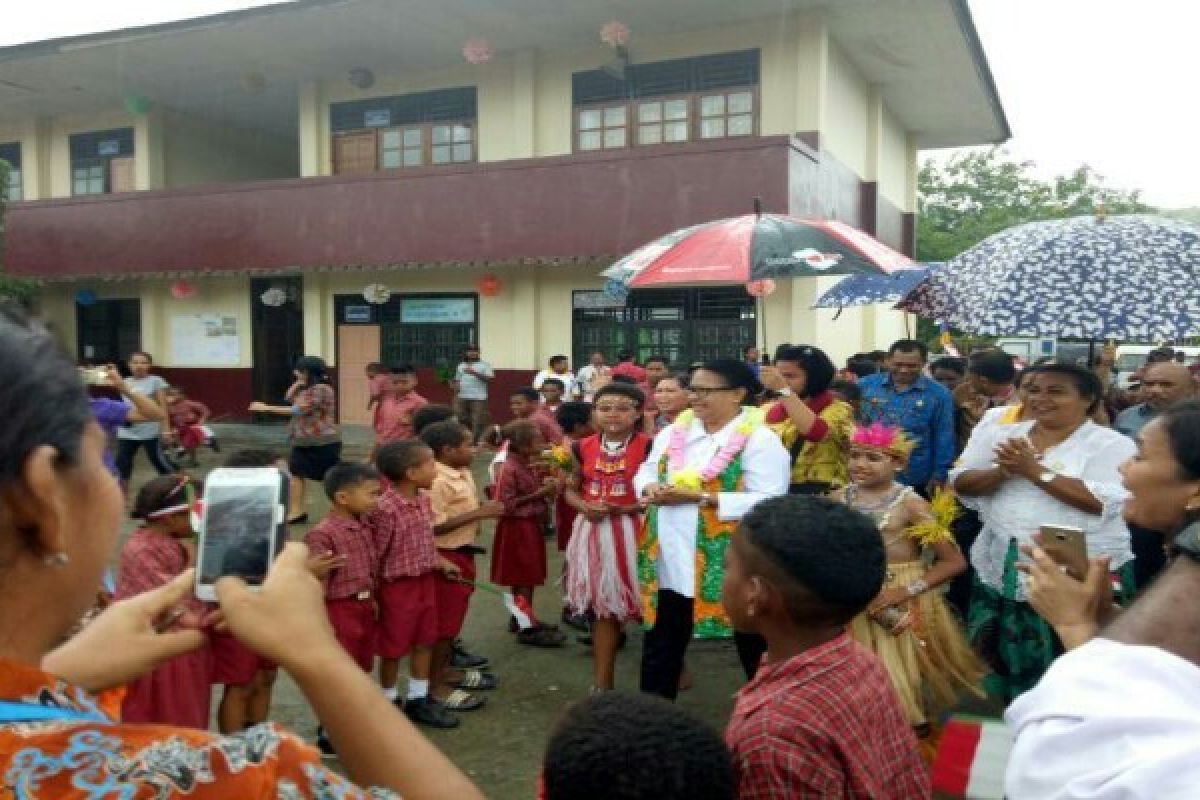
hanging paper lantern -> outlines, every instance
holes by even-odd
[[[375,82],[375,75],[370,69],[363,67],[357,67],[350,70],[348,75],[348,79],[351,85],[359,89],[367,89],[373,86]]]
[[[462,52],[464,59],[469,63],[475,65],[483,64],[491,61],[495,54],[494,50],[490,44],[486,39],[477,37],[468,40],[463,44]]]
[[[124,107],[130,114],[141,115],[148,113],[152,106],[152,102],[147,98],[140,95],[127,95],[124,99]]]
[[[628,295],[628,287],[623,281],[616,279],[609,279],[604,286],[604,294],[611,298],[615,299],[624,300]]]
[[[76,304],[83,307],[87,307],[95,305],[98,300],[96,293],[90,289],[85,288],[77,290],[75,294],[75,300]]]
[[[240,84],[242,89],[249,94],[259,94],[266,88],[266,78],[262,73],[255,71],[250,71],[243,74],[240,79]]]
[[[271,307],[280,307],[288,300],[287,293],[284,289],[277,287],[272,287],[263,292],[260,298],[262,303],[266,306]]]
[[[374,283],[365,287],[362,294],[365,300],[369,303],[379,305],[387,303],[391,296],[391,290],[386,286],[379,283]]]
[[[480,278],[478,285],[478,290],[481,295],[485,297],[494,297],[500,295],[502,288],[502,284],[499,278],[493,274],[487,274]]]
[[[752,281],[746,284],[746,290],[749,295],[753,297],[760,298],[766,297],[773,293],[777,287],[775,281],[770,279]]]
[[[603,25],[600,30],[600,38],[601,42],[613,48],[623,47],[628,43],[630,35],[630,29],[625,24],[614,20]]]
[[[198,294],[198,289],[196,285],[186,280],[178,280],[171,284],[169,288],[172,297],[178,300],[185,300],[194,297]]]

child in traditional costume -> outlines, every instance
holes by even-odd
[[[924,734],[941,713],[955,704],[965,690],[982,695],[979,685],[985,670],[966,640],[960,624],[937,590],[968,567],[949,527],[955,508],[953,495],[939,494],[932,505],[896,480],[914,446],[902,429],[877,423],[854,431],[849,448],[849,485],[834,497],[875,520],[883,537],[889,563],[884,588],[872,604],[849,625],[852,636],[875,653],[886,666],[910,723]]]
[[[633,481],[637,471],[650,451],[651,439],[639,431],[645,398],[637,387],[616,383],[599,388],[594,397],[595,417],[601,432],[572,444],[579,465],[565,494],[566,501],[577,513],[566,553],[567,568],[564,582],[567,603],[574,614],[592,613],[593,660],[594,668],[592,693],[615,689],[615,659],[624,622],[641,618],[641,598],[637,575],[637,534],[641,511]]]

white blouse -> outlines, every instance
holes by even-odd
[[[1045,452],[1042,462],[1047,469],[1081,481],[1103,507],[1099,515],[1088,513],[1061,502],[1028,480],[1018,477],[1007,479],[993,494],[972,497],[959,495],[962,504],[979,512],[984,528],[971,549],[970,559],[981,580],[990,587],[1002,592],[1004,565],[1010,540],[1015,539],[1019,545],[1030,543],[1041,525],[1061,525],[1084,529],[1089,556],[1109,555],[1113,570],[1133,560],[1129,533],[1122,516],[1124,504],[1129,494],[1122,484],[1117,468],[1136,454],[1136,445],[1127,437],[1088,420],[1066,440]],[[951,483],[965,472],[993,468],[995,448],[1002,442],[1027,435],[1034,425],[1032,420],[1013,424],[997,424],[977,427],[950,476]],[[1026,577],[1023,573],[1019,575],[1016,599],[1027,600]]]
[[[756,428],[750,435],[741,457],[744,483],[742,492],[719,492],[716,513],[721,521],[739,520],[763,499],[787,494],[791,467],[790,456],[776,434],[764,425]],[[673,591],[686,597],[693,597],[695,592],[696,535],[699,523],[699,506],[694,504],[659,507],[657,529],[660,546],[658,569],[659,588]],[[700,420],[694,420],[688,432],[684,453],[685,467],[702,470],[727,442],[743,419],[740,415],[718,432],[709,435]],[[651,452],[634,477],[635,488],[640,495],[646,486],[659,482],[659,462],[667,452],[673,427],[669,426],[656,436]]]

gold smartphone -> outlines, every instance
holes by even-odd
[[[1075,527],[1054,525],[1042,525],[1039,529],[1042,549],[1058,564],[1066,568],[1067,573],[1078,580],[1083,580],[1088,571],[1088,554],[1084,530]]]

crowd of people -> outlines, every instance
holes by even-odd
[[[930,763],[945,715],[968,695],[1002,700],[1016,739],[1008,777],[1009,797],[1186,797],[1194,789],[1200,648],[1186,602],[1200,575],[1200,411],[1190,370],[1156,353],[1132,390],[1115,389],[1104,357],[1092,368],[1049,362],[1022,369],[994,348],[931,364],[924,343],[900,339],[885,353],[858,354],[840,370],[820,348],[800,344],[704,362],[676,374],[665,359],[593,356],[576,375],[562,355],[510,397],[511,421],[492,426],[486,408],[495,371],[473,347],[456,370],[453,407],[428,403],[410,366],[368,367],[375,445],[367,461],[343,461],[335,395],[321,358],[303,357],[283,404],[252,403],[250,411],[288,417],[291,454],[238,450],[227,466],[275,466],[292,478],[290,523],[307,522],[306,481],[319,481],[331,510],[278,558],[260,591],[225,577],[214,608],[192,598],[193,518],[202,483],[161,463],[159,429],[120,434],[176,415],[184,427],[204,427],[208,410],[151,380],[149,355],[136,353],[128,382],[110,368],[105,381],[123,400],[88,398],[72,365],[38,326],[9,310],[0,312],[0,362],[15,379],[0,392],[0,539],[6,580],[0,583],[0,656],[5,663],[0,742],[8,782],[25,793],[95,783],[153,787],[158,796],[463,797],[483,796],[412,724],[453,729],[499,682],[459,641],[479,575],[485,521],[495,520],[487,577],[511,595],[510,631],[522,646],[563,648],[569,625],[592,650],[592,689],[550,733],[538,793],[547,798],[931,798]],[[693,639],[733,639],[747,679],[722,736],[670,704],[690,679],[685,657]],[[104,460],[115,431],[121,477],[141,446],[164,473],[136,491],[132,510],[141,527],[122,546],[113,602],[97,614],[97,591],[120,526],[123,496]],[[340,757],[349,780],[321,768],[317,753],[266,720],[276,669],[290,673],[319,717],[318,750]],[[564,553],[561,625],[537,619],[533,593],[548,582],[547,533]],[[616,692],[616,654],[636,625],[643,629],[638,695]],[[1080,561],[1045,539],[1046,527],[1078,533],[1087,551]],[[216,735],[208,733],[210,687],[223,684]],[[486,452],[490,478],[481,493],[471,467]],[[189,436],[192,451],[212,436],[201,429]]]

